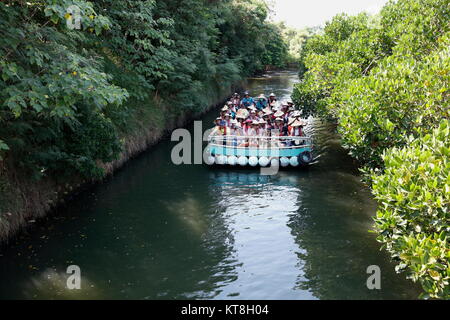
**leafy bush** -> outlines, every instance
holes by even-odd
[[[0,160],[17,167],[28,176],[39,178],[43,176],[78,175],[88,178],[101,176],[100,163],[113,160],[121,152],[121,139],[135,128],[164,127],[166,123],[156,123],[149,114],[154,113],[159,121],[165,121],[164,113],[176,116],[193,111],[203,111],[212,101],[210,91],[218,92],[243,76],[263,68],[265,63],[282,65],[284,61],[281,31],[267,21],[268,7],[264,0],[242,0],[214,2],[199,0],[169,0],[165,1],[143,0],[101,0],[97,1],[75,0],[37,0],[23,1],[7,0],[0,2],[0,17],[3,33],[0,39]],[[68,10],[72,5],[79,8],[82,28],[71,30],[66,22],[72,22],[75,18]],[[263,42],[259,36],[262,29],[270,33],[271,43]],[[154,109],[163,105],[172,106],[162,110]]]
[[[300,83],[295,87],[293,99],[304,108],[305,113],[321,116],[335,121],[345,147],[368,168],[376,168],[381,175],[372,174],[374,193],[381,204],[376,221],[380,238],[394,257],[402,260],[397,270],[407,270],[412,279],[420,281],[425,291],[431,297],[448,298],[448,251],[449,209],[448,170],[448,124],[440,124],[443,119],[450,120],[450,8],[447,0],[401,0],[389,2],[378,15],[372,17],[362,14],[352,17],[339,15],[326,25],[323,33],[308,39],[301,57]]]
[[[372,174],[373,192],[380,205],[375,221],[380,241],[384,243],[393,256],[400,261],[397,270],[407,270],[410,278],[421,283],[427,293],[425,297],[450,299],[450,210],[450,120],[444,120],[441,125],[430,134],[424,135],[421,139],[409,138],[409,146],[402,148],[394,148],[387,151],[383,156],[385,171],[381,174]]]
[[[442,118],[450,118],[449,98],[450,56],[450,38],[441,38],[440,48],[419,62],[409,56],[392,56],[382,60],[377,67],[368,76],[356,79],[348,83],[346,88],[340,92],[340,106],[337,111],[339,120],[339,129],[345,145],[353,156],[373,166],[382,166],[381,155],[385,149],[395,146],[401,146],[406,143],[407,137],[411,134],[416,135],[420,132],[430,131],[437,126]]]
[[[308,40],[302,53],[300,65],[302,66],[300,74],[301,82],[295,87],[293,98],[296,103],[303,106],[305,114],[315,114],[336,120],[339,106],[339,94],[352,79],[358,78],[367,73],[375,66],[374,62],[378,57],[383,55],[382,41],[378,29],[372,26],[371,18],[366,14],[362,14],[350,17],[343,14],[334,17],[332,21],[326,25],[323,33],[312,37]]]

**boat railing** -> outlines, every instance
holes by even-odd
[[[307,136],[249,136],[227,135],[213,135],[209,137],[208,141],[210,145],[223,147],[224,146],[236,148],[267,148],[288,149],[312,147],[312,138]]]

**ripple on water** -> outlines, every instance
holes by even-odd
[[[59,209],[57,219],[51,218],[0,255],[0,298],[36,298],[183,299],[379,299],[417,298],[418,289],[396,272],[386,253],[381,252],[373,234],[368,233],[377,206],[371,199],[369,190],[360,182],[357,167],[342,148],[334,127],[315,119],[309,119],[308,130],[315,138],[315,154],[320,156],[316,164],[305,169],[281,171],[275,176],[260,176],[257,170],[238,168],[219,169],[202,166],[175,166],[170,161],[172,143],[166,140],[131,162],[104,183],[78,196],[64,208]],[[282,100],[289,98],[293,84],[298,81],[295,71],[271,73],[249,81],[249,89],[254,95],[276,93]],[[79,265],[89,287],[73,296],[64,289],[63,280],[68,262]],[[382,291],[369,291],[365,285],[367,265],[378,264],[382,271]],[[210,124],[217,115],[215,111],[205,116],[204,121]]]

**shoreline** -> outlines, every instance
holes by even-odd
[[[116,171],[121,169],[125,164],[156,145],[170,134],[174,129],[185,127],[211,110],[220,106],[232,92],[243,87],[247,80],[244,78],[225,89],[207,94],[213,98],[211,103],[201,111],[195,113],[187,112],[180,115],[175,118],[166,120],[162,127],[144,127],[132,132],[124,138],[123,149],[117,160],[107,163],[102,163],[98,165],[106,171],[101,179],[83,180],[76,176],[71,177],[69,181],[58,181],[58,177],[47,177],[35,182],[15,170],[6,170],[5,166],[0,168],[4,173],[0,177],[8,189],[8,199],[12,209],[0,210],[0,247],[8,246],[9,242],[13,241],[22,233],[32,230],[34,226],[49,215],[57,214],[58,208],[64,205],[79,193],[85,191],[111,177]]]

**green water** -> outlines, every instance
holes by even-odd
[[[337,136],[329,125],[314,120],[308,129],[315,139],[318,162],[309,168],[281,172],[275,176],[260,176],[258,169],[214,169],[200,165],[173,165],[170,160],[171,142],[165,141],[130,162],[106,182],[78,195],[54,215],[43,221],[0,252],[0,299],[33,298],[154,299],[416,299],[420,291],[412,283],[394,272],[394,266],[369,231],[376,208],[369,191],[360,181],[356,166],[341,147]],[[297,78],[296,73],[285,71],[250,80],[249,87],[254,95],[274,92],[283,99],[288,97]],[[66,267],[75,263],[81,268],[82,290],[66,290]],[[366,285],[368,265],[378,265],[381,269],[381,290],[369,290]],[[218,111],[213,111],[203,118],[204,128],[208,128]]]

